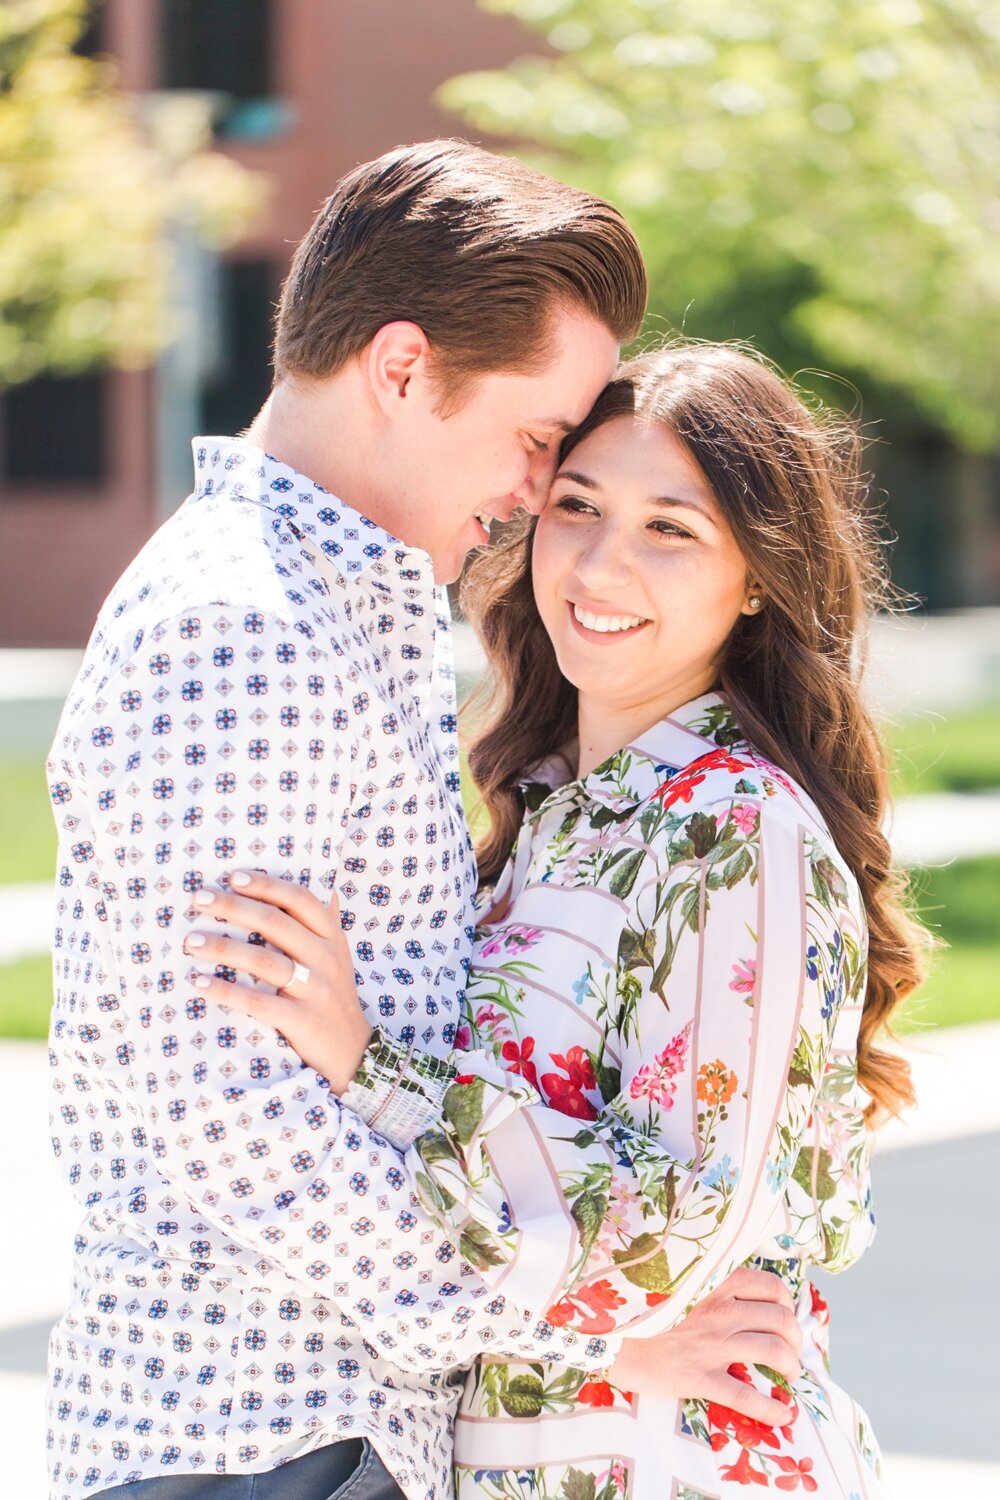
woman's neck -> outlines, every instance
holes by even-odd
[[[579,755],[577,777],[583,778],[618,751],[630,744],[663,719],[696,698],[711,690],[715,681],[714,671],[676,686],[670,693],[660,695],[654,700],[636,704],[613,704],[587,695],[581,691],[578,696]]]

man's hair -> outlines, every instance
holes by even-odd
[[[401,319],[421,326],[433,350],[435,375],[444,404],[455,401],[470,378],[488,372],[523,372],[541,368],[548,355],[554,313],[567,306],[591,313],[623,344],[638,334],[646,307],[647,281],[638,242],[620,213],[603,200],[459,140],[440,140],[398,148],[354,170],[340,181],[296,251],[283,289],[276,324],[274,360],[277,375],[329,376],[359,354],[383,325]]]

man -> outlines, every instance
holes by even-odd
[[[366,1013],[399,1039],[445,1055],[454,1040],[468,955],[474,867],[462,812],[443,586],[487,533],[481,521],[542,500],[561,435],[582,419],[644,315],[645,278],[634,236],[609,205],[457,141],[396,150],[343,179],[296,253],[277,317],[274,390],[244,439],[197,439],[195,492],[139,555],[105,602],[49,761],[60,839],[52,1046],[54,1147],[83,1206],[70,1304],[51,1341],[50,1493],[68,1500],[125,1486],[138,1497],[325,1498],[349,1481],[353,1500],[447,1495],[457,1386],[446,1374],[484,1349],[600,1369],[618,1350],[541,1324],[492,1293],[412,1199],[398,1154],[338,1098],[350,1079],[324,1079],[301,1064],[279,1036],[204,1000],[182,946],[194,898],[244,864],[338,895]],[[395,1310],[391,1326],[372,1320],[374,1291]]]

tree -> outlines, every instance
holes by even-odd
[[[1000,2],[994,0],[725,0],[479,0],[488,9],[512,14],[545,40],[545,55],[527,56],[505,71],[469,74],[446,84],[442,100],[481,130],[528,143],[540,165],[616,200],[636,227],[652,274],[652,311],[699,334],[752,336],[780,360],[828,363],[892,390],[963,446],[986,450],[1000,441],[1000,200],[995,169],[1000,156]]]
[[[205,109],[193,98],[134,100],[117,90],[111,63],[72,52],[87,19],[87,0],[6,0],[0,6],[0,385],[24,380],[44,372],[73,373],[98,363],[143,364],[169,339],[170,238],[180,230],[217,245],[236,236],[257,206],[261,192],[254,176],[207,147],[209,125]]]

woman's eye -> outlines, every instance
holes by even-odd
[[[651,528],[657,534],[673,539],[691,539],[692,534],[686,530],[669,521],[657,520],[650,523]]]
[[[573,515],[596,514],[594,507],[588,502],[578,497],[566,496],[559,499],[556,503],[556,509]]]

